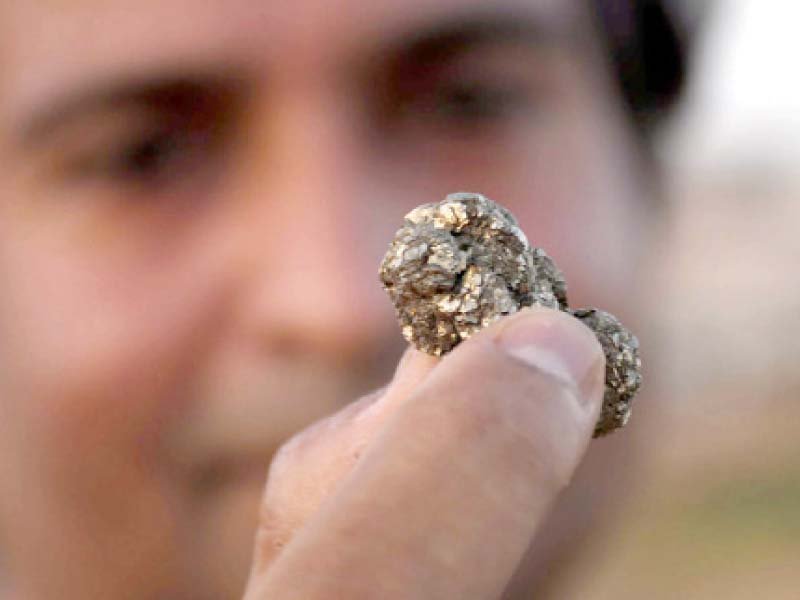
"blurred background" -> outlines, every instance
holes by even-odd
[[[594,546],[583,562],[584,575],[566,583],[558,598],[798,599],[800,539],[800,276],[800,77],[793,62],[800,54],[800,4],[781,0],[720,0],[685,4],[687,17],[699,23],[691,83],[684,103],[659,143],[669,201],[667,242],[660,250],[664,279],[654,283],[652,303],[663,308],[663,319],[658,324],[671,363],[659,366],[670,394],[658,406],[639,407],[649,423],[651,443],[636,493],[622,509],[623,525]]]

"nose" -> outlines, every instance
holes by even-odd
[[[350,363],[357,358],[377,351],[387,340],[387,335],[394,322],[390,306],[380,287],[376,271],[384,248],[369,243],[370,211],[365,204],[368,185],[360,149],[347,103],[315,94],[303,94],[273,104],[268,118],[258,119],[249,168],[247,227],[253,243],[248,249],[254,267],[250,275],[244,305],[249,329],[271,350],[284,354],[324,353],[328,359]]]

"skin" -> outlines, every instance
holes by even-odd
[[[333,493],[354,463],[332,464],[354,438],[377,467],[369,480],[391,482],[374,493],[397,499],[411,486],[426,494],[438,479],[422,465],[405,481],[402,466],[380,459],[406,452],[399,440],[435,426],[436,418],[383,401],[384,392],[351,402],[388,381],[403,347],[390,304],[377,281],[377,265],[405,212],[458,190],[482,192],[511,209],[534,244],[545,248],[567,274],[573,306],[594,304],[636,323],[635,288],[639,276],[645,201],[637,147],[589,21],[576,3],[544,0],[500,0],[491,4],[468,0],[343,0],[335,5],[313,0],[293,2],[154,0],[7,0],[0,7],[0,468],[0,546],[8,591],[16,598],[240,598],[253,563],[248,598],[287,595],[311,564],[357,579],[387,566],[371,550],[425,508],[414,503],[393,515]],[[528,482],[519,505],[492,508],[488,500],[459,516],[462,525],[491,510],[525,516],[494,542],[505,561],[498,580],[477,582],[474,589],[521,595],[538,586],[543,556],[557,556],[559,534],[550,535],[543,517],[575,468],[588,440],[591,410],[537,420],[525,407],[523,390],[533,387],[540,401],[565,393],[541,374],[512,394],[530,435],[512,450],[538,449],[540,462],[560,474],[550,486],[547,473],[515,480],[527,466],[503,466],[513,451],[461,462],[484,492]],[[426,357],[412,357],[401,397],[418,409],[452,383],[479,369],[486,372],[479,396],[491,406],[503,395],[504,361],[470,363],[480,352],[480,340],[450,363],[429,364]],[[266,472],[276,450],[298,431],[343,408],[335,427],[310,429],[316,458],[284,450],[282,476],[273,468],[264,498]],[[348,527],[382,517],[389,532],[337,539],[333,520],[320,517],[320,505],[329,495]],[[486,437],[420,450],[431,466],[446,452],[473,458]],[[467,553],[444,571],[427,570],[429,583],[474,572],[476,556]],[[540,442],[561,418],[577,433],[573,444]],[[380,417],[364,430],[351,425],[360,410],[378,401]],[[582,474],[574,481],[575,496],[603,491]],[[616,443],[607,443],[591,457],[599,465],[617,454]],[[584,523],[566,495],[560,502],[570,523]],[[353,551],[339,565],[321,560],[344,547]],[[451,405],[445,423],[473,414]],[[279,569],[266,569],[288,547],[295,548]],[[280,510],[269,504],[277,491],[288,490]],[[310,532],[293,547],[294,533],[306,522]],[[422,385],[433,372],[440,387]],[[478,19],[498,26],[475,29]]]

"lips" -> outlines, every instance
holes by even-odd
[[[211,490],[229,481],[264,480],[273,454],[290,437],[314,422],[338,410],[361,395],[364,379],[357,380],[350,371],[308,362],[292,361],[267,366],[240,361],[225,368],[221,363],[205,374],[186,391],[190,396],[190,401],[180,403],[163,430],[163,450],[175,476]]]

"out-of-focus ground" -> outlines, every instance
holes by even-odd
[[[700,43],[690,99],[663,145],[670,208],[666,217],[668,234],[658,253],[663,268],[654,279],[651,300],[664,317],[657,325],[664,359],[659,367],[664,389],[657,405],[639,411],[648,413],[641,426],[652,430],[637,493],[621,508],[624,521],[607,539],[600,536],[584,560],[582,576],[567,582],[557,596],[597,600],[656,599],[795,600],[800,595],[800,75],[792,65],[800,54],[800,35],[793,31],[800,19],[800,5],[780,0],[718,1]]]

